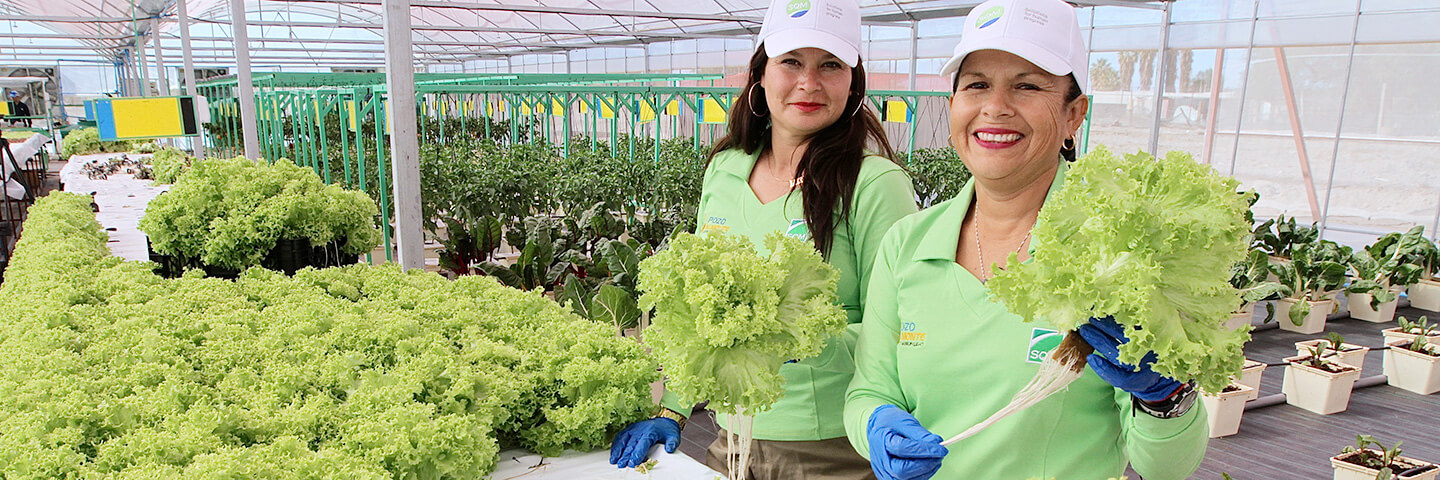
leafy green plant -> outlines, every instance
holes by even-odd
[[[284,160],[271,164],[258,163],[241,157],[233,159],[208,159],[196,162],[168,192],[151,201],[140,223],[156,252],[183,257],[198,258],[208,265],[237,269],[256,265],[282,239],[308,239],[313,246],[339,242],[342,251],[352,256],[370,251],[379,243],[380,235],[376,226],[377,206],[363,193],[344,190],[337,186],[323,184],[313,172]]]
[[[1171,152],[1159,160],[1143,152],[1122,157],[1100,147],[1077,161],[1066,174],[1066,183],[1045,202],[1032,235],[1037,246],[1031,261],[1022,263],[1012,253],[1007,268],[988,283],[993,296],[1026,321],[1043,322],[1068,332],[1096,317],[1112,316],[1129,331],[1130,341],[1120,347],[1120,360],[1136,365],[1147,352],[1156,352],[1155,371],[1173,378],[1194,379],[1205,391],[1220,391],[1243,364],[1242,346],[1249,333],[1224,328],[1223,322],[1241,302],[1240,293],[1229,284],[1231,268],[1245,257],[1249,226],[1243,222],[1248,201],[1236,193],[1237,181],[1219,175],[1182,152]],[[1078,351],[1085,342],[1072,333],[1050,357],[1060,359],[1067,343]]]
[[[1347,294],[1371,294],[1371,308],[1378,308],[1380,304],[1396,300],[1397,294],[1389,289],[1393,286],[1409,285],[1417,282],[1423,274],[1423,266],[1410,262],[1424,258],[1424,248],[1429,243],[1423,234],[1423,226],[1417,226],[1403,234],[1393,232],[1380,237],[1375,243],[1353,253],[1348,257],[1347,266],[1354,275],[1354,279],[1346,289]]]
[[[1341,455],[1350,454],[1349,460],[1353,463],[1361,466],[1379,471],[1377,479],[1388,478],[1396,473],[1392,471],[1391,467],[1401,452],[1400,444],[1404,442],[1397,442],[1390,448],[1385,447],[1370,435],[1357,435],[1356,445],[1344,447]]]
[[[839,272],[824,262],[812,244],[774,232],[763,239],[768,255],[762,257],[748,239],[715,233],[704,235],[681,234],[672,239],[668,247],[639,264],[640,309],[655,308],[655,318],[645,338],[660,358],[669,379],[667,387],[685,400],[709,400],[711,409],[725,414],[765,411],[784,394],[779,369],[784,362],[819,355],[827,339],[839,334],[845,325],[845,314],[836,301]]]
[[[190,275],[162,280],[142,262],[127,262],[109,255],[105,234],[90,211],[88,196],[57,192],[34,205],[0,296],[0,375],[12,401],[0,402],[0,476],[7,478],[366,478],[483,478],[494,469],[499,449],[524,448],[546,455],[608,446],[609,437],[654,409],[649,384],[658,379],[657,364],[641,344],[616,337],[610,329],[576,317],[538,294],[516,291],[479,276],[449,281],[437,275],[385,265],[303,270],[293,277],[253,268],[233,282]]]
[[[189,169],[196,159],[183,151],[172,147],[167,147],[156,152],[150,157],[155,183],[162,184],[174,184],[182,174]]]
[[[1333,365],[1333,362],[1325,358],[1326,352],[1330,350],[1326,343],[1322,342],[1311,345],[1307,349],[1310,353],[1305,357],[1300,359],[1300,363],[1316,369],[1325,369],[1325,365]]]
[[[1268,220],[1256,226],[1253,232],[1255,246],[1271,255],[1279,257],[1289,257],[1296,246],[1316,242],[1319,238],[1319,233],[1313,222],[1310,226],[1299,225],[1293,217],[1287,218],[1283,213],[1275,219]]]
[[[1410,343],[1405,346],[1406,349],[1414,352],[1432,356],[1440,356],[1440,351],[1437,351],[1436,348],[1429,343],[1428,337],[1424,336],[1417,336]]]
[[[124,141],[111,141],[101,142],[97,128],[83,128],[77,130],[73,130],[64,135],[61,145],[61,153],[65,156],[128,151],[131,146],[130,142]]]
[[[1341,352],[1344,339],[1343,335],[1338,332],[1332,332],[1327,332],[1327,339],[1331,349],[1337,352]]]
[[[1231,269],[1230,285],[1240,291],[1241,303],[1239,309],[1244,309],[1246,305],[1279,298],[1284,288],[1280,283],[1267,280],[1270,270],[1270,257],[1261,250],[1250,250],[1245,260],[1234,265]],[[1273,318],[1275,308],[1273,303],[1265,303],[1266,315],[1264,322],[1268,322]]]
[[[907,168],[912,176],[914,189],[922,207],[927,207],[944,201],[956,196],[972,176],[953,149],[948,147],[915,150]]]
[[[1277,277],[1278,282],[1284,287],[1280,293],[1295,301],[1288,314],[1290,321],[1295,325],[1301,325],[1311,309],[1309,302],[1321,300],[1327,292],[1339,288],[1345,280],[1345,267],[1341,260],[1345,257],[1339,246],[1327,240],[1321,240],[1316,242],[1301,244],[1292,251],[1289,260],[1283,260],[1270,265],[1271,270]]]
[[[1431,324],[1428,320],[1427,316],[1421,316],[1418,321],[1414,322],[1409,321],[1406,317],[1400,316],[1398,319],[1399,328],[1403,332],[1416,335],[1425,336],[1433,335],[1436,331],[1437,326]]]

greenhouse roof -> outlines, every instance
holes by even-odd
[[[419,63],[445,63],[602,47],[633,47],[674,40],[746,38],[758,32],[767,0],[475,0],[469,1],[411,0],[415,55]],[[9,22],[9,32],[0,32],[0,43],[13,50],[6,57],[30,63],[48,63],[59,57],[113,61],[148,41],[154,19],[158,19],[162,52],[178,64],[180,50],[176,0],[0,0],[0,17]],[[256,62],[309,63],[315,65],[379,65],[384,59],[382,0],[252,0],[245,2],[251,43],[249,49]],[[234,65],[229,2],[221,0],[186,0],[195,60],[201,67]],[[964,15],[980,0],[861,0],[863,22],[870,25],[908,25],[911,21]],[[1160,8],[1160,2],[1135,0],[1080,0],[1073,3],[1087,6],[1108,5]]]

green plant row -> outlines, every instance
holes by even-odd
[[[292,277],[255,267],[233,281],[202,277],[197,270],[174,280],[153,275],[149,262],[127,262],[107,254],[106,236],[90,211],[88,196],[57,192],[34,205],[0,296],[0,389],[0,479],[147,478],[167,479],[272,478],[422,479],[479,478],[494,470],[498,450],[517,446],[552,456],[567,448],[586,450],[603,446],[615,431],[653,410],[649,383],[658,379],[656,363],[637,342],[615,336],[608,328],[579,319],[535,292],[520,292],[479,276],[450,281],[435,274],[364,265],[300,272]]]

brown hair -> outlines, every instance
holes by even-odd
[[[852,81],[845,109],[837,121],[809,137],[808,146],[798,162],[795,175],[805,180],[800,185],[805,220],[816,248],[828,258],[837,222],[849,222],[855,188],[868,145],[893,163],[896,155],[876,114],[865,103],[866,76],[863,66],[857,64],[852,70]],[[725,150],[739,148],[750,155],[771,148],[769,110],[759,111],[750,102],[750,90],[758,87],[769,59],[761,44],[749,62],[747,82],[732,106],[728,124],[729,132],[717,142],[710,154],[710,158]],[[839,216],[835,215],[838,200]]]

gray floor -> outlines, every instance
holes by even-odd
[[[1403,455],[1431,462],[1440,462],[1440,394],[1423,396],[1382,384],[1354,391],[1347,411],[1331,415],[1320,415],[1285,404],[1247,410],[1237,435],[1211,440],[1205,458],[1192,479],[1219,480],[1223,471],[1237,480],[1315,480],[1332,478],[1333,472],[1327,459],[1352,442],[1357,434],[1370,434],[1386,445],[1402,440]],[[1382,352],[1374,349],[1383,346],[1380,330],[1396,326],[1395,322],[1379,324],[1341,317],[1327,321],[1327,330],[1342,333],[1348,343],[1373,347],[1366,358],[1362,378],[1382,374]],[[1256,332],[1245,348],[1249,359],[1280,365],[1282,358],[1295,355],[1294,342],[1324,336],[1299,334],[1272,328]],[[706,448],[716,436],[716,426],[711,415],[696,411],[682,434],[681,452],[703,462]],[[1265,370],[1259,397],[1280,393],[1284,368],[1273,366]],[[1440,322],[1440,314],[1403,307],[1397,313],[1413,320],[1424,314]],[[1142,478],[1132,471],[1127,475],[1131,480]]]

